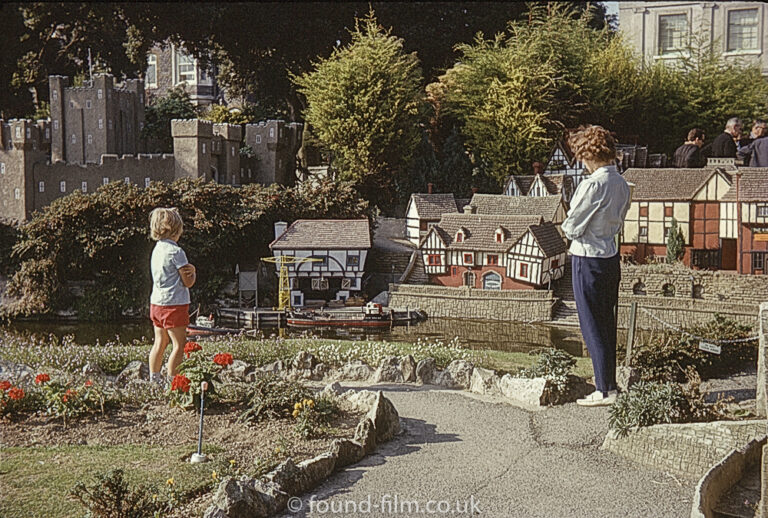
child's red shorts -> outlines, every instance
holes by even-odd
[[[155,327],[165,329],[169,329],[179,327],[185,327],[190,323],[189,316],[189,304],[165,306],[161,306],[150,304],[150,317]]]

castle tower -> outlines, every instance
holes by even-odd
[[[217,165],[212,159],[212,151],[211,146],[213,134],[213,122],[199,119],[183,120],[173,119],[171,123],[171,131],[174,143],[175,179],[186,177],[212,179],[213,175],[212,166]]]
[[[292,185],[295,181],[295,156],[301,144],[302,130],[303,125],[299,123],[286,124],[283,120],[270,120],[246,125],[245,144],[251,147],[256,157],[254,164],[257,171],[253,180],[266,185],[277,183],[285,185]]]
[[[36,163],[46,163],[47,155],[40,147],[39,127],[30,120],[20,119],[10,121],[6,123],[0,122],[3,127],[3,139],[9,145],[0,150],[0,214],[9,219],[24,220],[34,211],[34,167]],[[11,139],[5,140],[9,133]]]
[[[50,104],[51,130],[51,162],[62,161],[66,161],[66,152],[64,142],[65,127],[64,96],[65,89],[69,87],[69,78],[64,76],[53,75],[49,77],[49,94]]]
[[[234,185],[241,185],[240,172],[240,143],[242,139],[242,126],[233,124],[213,124],[213,134],[220,137],[220,145],[221,147],[218,158],[218,182]]]

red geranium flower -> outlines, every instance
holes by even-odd
[[[213,362],[224,367],[233,363],[233,358],[231,354],[227,353],[218,353],[213,358]]]
[[[186,358],[190,357],[191,353],[202,350],[202,348],[198,343],[190,341],[189,341],[185,343],[184,351]]]
[[[93,383],[91,380],[87,380],[85,384],[83,385],[86,387],[90,387],[94,384]]]
[[[190,386],[190,380],[186,376],[182,375],[176,375],[173,379],[171,385],[171,391],[178,390],[185,393],[189,392]]]
[[[10,389],[12,386],[12,385],[9,381],[5,380],[4,381],[0,381],[0,390],[6,391]]]
[[[41,384],[50,381],[50,376],[46,373],[41,373],[36,376],[35,381],[36,384]]]
[[[14,387],[9,390],[8,393],[9,398],[13,400],[18,400],[22,399],[25,395],[24,390],[20,388]]]

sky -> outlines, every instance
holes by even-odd
[[[609,1],[607,2],[603,2],[605,5],[607,9],[607,13],[605,14],[611,15],[613,14],[618,15],[618,11],[619,9],[618,5],[619,1]]]

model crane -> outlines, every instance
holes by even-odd
[[[287,264],[300,264],[308,262],[322,262],[323,260],[319,258],[304,257],[300,257],[284,255],[272,256],[262,258],[263,261],[276,264],[279,271],[278,304],[277,309],[281,311],[286,309],[291,310],[290,289]]]

